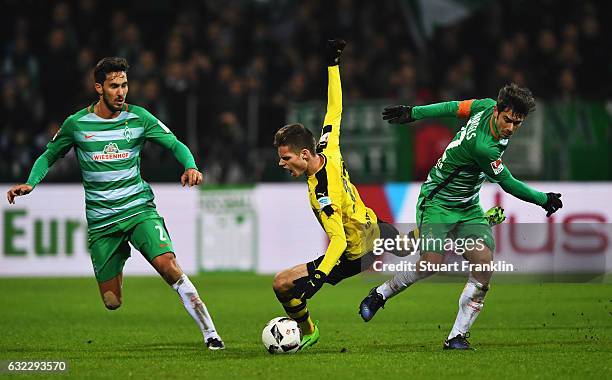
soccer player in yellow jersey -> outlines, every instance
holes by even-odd
[[[339,60],[346,42],[342,40],[329,40],[327,47],[328,81],[328,103],[321,136],[317,144],[312,133],[301,124],[293,124],[287,125],[278,130],[274,139],[274,146],[278,149],[279,166],[289,171],[295,178],[305,174],[307,178],[309,199],[313,211],[329,238],[330,242],[325,254],[314,260],[282,271],[275,276],[273,287],[277,297],[290,317],[297,321],[303,333],[300,349],[310,347],[318,341],[319,335],[318,325],[312,322],[305,301],[311,297],[326,283],[335,285],[344,279],[355,275],[370,267],[374,261],[373,246],[374,238],[395,238],[399,231],[393,226],[379,220],[374,212],[364,205],[357,190],[351,182],[342,158],[339,143],[342,108],[342,94],[339,67]]]

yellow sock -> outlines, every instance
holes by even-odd
[[[285,302],[281,302],[288,316],[293,319],[297,322],[303,334],[306,335],[310,334],[314,332],[314,325],[310,316],[305,302],[299,299],[293,298]]]
[[[298,323],[299,326],[303,334],[304,335],[308,335],[313,333],[314,331],[314,324],[311,319],[309,315],[305,322]]]

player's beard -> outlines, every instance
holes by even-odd
[[[102,99],[104,103],[110,111],[114,113],[117,112],[121,111],[123,104],[124,103],[122,103],[120,107],[115,107],[111,100],[106,94],[103,94]],[[125,102],[125,98],[122,101]]]

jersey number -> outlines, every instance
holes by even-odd
[[[443,163],[446,158],[448,150],[456,147],[460,145],[463,141],[466,135],[466,126],[465,126],[461,129],[459,138],[450,142],[443,153],[442,157],[437,162],[436,166],[438,169],[442,169],[442,167]]]
[[[164,236],[163,232],[164,232],[161,226],[157,225],[155,225],[155,228],[159,230],[160,237],[160,241],[166,241],[166,238]]]

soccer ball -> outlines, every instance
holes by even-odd
[[[284,354],[297,352],[299,348],[301,340],[301,332],[297,324],[293,319],[286,317],[277,317],[267,323],[262,332],[262,342],[270,354]]]

